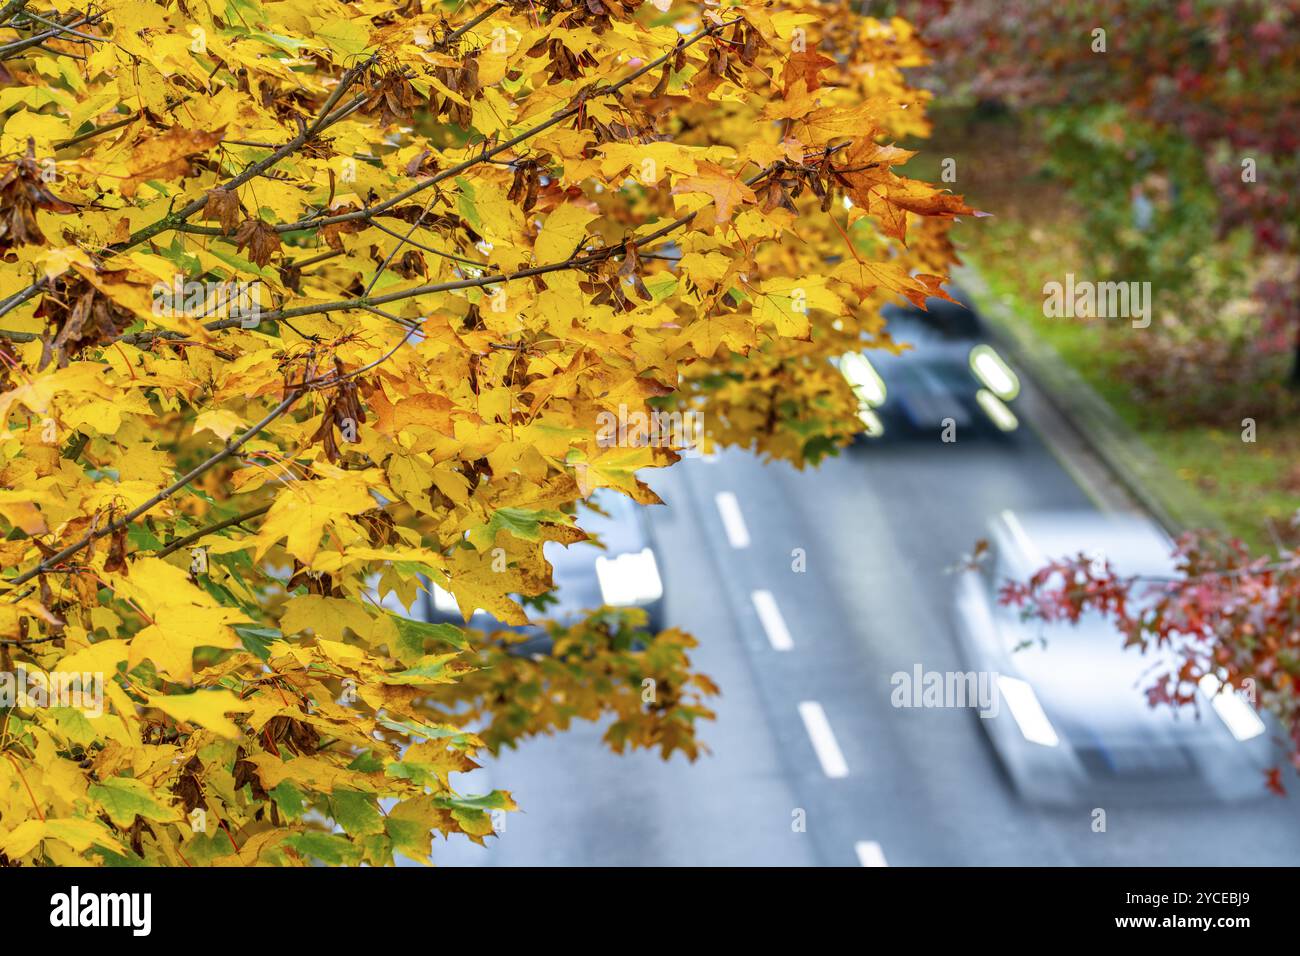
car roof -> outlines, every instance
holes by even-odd
[[[1051,561],[1075,557],[1081,553],[1105,557],[1120,575],[1166,576],[1173,571],[1172,543],[1164,532],[1147,517],[1133,514],[1111,514],[1092,511],[1022,512],[1005,510],[990,521],[990,532],[1005,574],[1020,578],[1027,577]]]

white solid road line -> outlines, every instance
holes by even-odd
[[[751,600],[757,612],[762,626],[773,649],[779,651],[787,651],[793,649],[794,644],[787,626],[772,593],[766,590],[756,590],[751,593]]]
[[[888,867],[881,845],[874,841],[860,841],[855,844],[855,850],[861,866],[866,867]]]
[[[750,543],[750,537],[737,499],[734,493],[727,491],[715,494],[715,502],[723,523],[728,540],[732,547],[738,549],[747,548]]]
[[[841,778],[848,775],[848,766],[835,738],[823,709],[819,703],[812,701],[799,702],[798,709],[811,742],[825,774],[832,778]]]

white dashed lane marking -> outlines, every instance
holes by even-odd
[[[855,844],[855,851],[861,866],[866,867],[888,867],[881,845],[874,841],[860,841]]]
[[[734,493],[727,491],[715,494],[715,502],[721,518],[729,542],[733,548],[740,549],[747,548],[750,543],[750,537],[737,499]]]
[[[848,775],[848,767],[821,705],[814,701],[805,701],[798,704],[798,709],[815,752],[826,775],[831,778],[841,778]]]
[[[751,599],[769,641],[774,650],[785,651],[793,649],[794,644],[787,626],[772,593],[766,590],[756,590],[751,593]]]

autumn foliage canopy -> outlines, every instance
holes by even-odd
[[[803,464],[834,450],[859,429],[856,400],[828,359],[883,337],[879,305],[934,294],[952,254],[944,234],[962,199],[895,171],[912,155],[893,141],[926,132],[925,99],[900,73],[923,58],[910,27],[803,0],[717,5],[601,0],[434,4],[430,0],[112,1],[56,14],[13,0],[0,17],[0,672],[104,676],[101,713],[23,697],[0,710],[0,860],[13,864],[291,865],[429,859],[431,833],[489,836],[494,812],[515,809],[509,793],[457,794],[449,775],[475,769],[475,753],[606,714],[609,745],[698,753],[694,729],[716,687],[690,668],[686,633],[644,634],[640,612],[597,609],[576,626],[553,626],[550,655],[511,654],[514,635],[419,621],[416,594],[433,583],[451,592],[466,618],[478,607],[513,626],[535,620],[552,579],[543,544],[580,542],[587,497],[604,487],[648,505],[659,500],[637,472],[673,464],[681,451],[633,433],[618,445],[597,440],[599,412],[692,409],[704,417],[707,441]]]

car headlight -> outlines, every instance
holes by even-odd
[[[839,369],[859,400],[869,406],[875,407],[884,403],[886,396],[885,384],[868,359],[860,353],[847,353],[840,358]]]
[[[992,347],[986,344],[980,344],[971,349],[969,360],[972,372],[978,380],[1000,399],[1010,401],[1018,395],[1020,388],[1018,376]]]
[[[870,408],[865,406],[859,409],[859,417],[864,427],[864,433],[870,437],[874,438],[879,437],[884,434],[884,426],[879,416]]]
[[[979,389],[976,394],[976,400],[980,407],[994,424],[998,428],[1002,431],[1007,432],[1013,431],[1018,428],[1019,423],[1017,417],[1003,401],[987,389]]]
[[[1266,728],[1263,722],[1252,706],[1235,690],[1229,687],[1221,691],[1222,683],[1214,674],[1206,674],[1199,680],[1198,687],[1210,699],[1212,707],[1236,740],[1244,741],[1263,734]]]
[[[1022,679],[999,675],[996,680],[1001,701],[1005,702],[1022,734],[1028,741],[1046,746],[1053,747],[1059,745],[1059,739],[1030,684]]]
[[[603,602],[612,606],[631,606],[648,604],[662,597],[663,589],[655,557],[650,548],[644,548],[640,551],[625,553],[612,558],[601,555],[596,558],[595,567]]]

